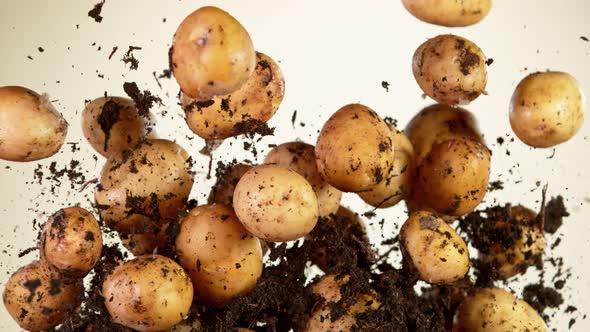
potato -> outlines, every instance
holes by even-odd
[[[357,192],[369,190],[386,179],[393,169],[393,136],[388,126],[379,115],[366,106],[358,104],[350,104],[343,107],[331,116],[322,129],[316,145],[317,166],[320,173],[327,182],[339,190],[346,192]]]
[[[172,241],[169,227],[174,222],[172,222],[160,227],[156,227],[153,231],[145,233],[119,234],[122,243],[125,248],[130,251],[133,255],[138,256],[150,254],[157,252],[161,252],[161,250],[166,248],[170,243]]]
[[[510,123],[514,132],[520,140],[529,146],[543,148],[555,146],[572,138],[579,130],[583,123],[584,117],[584,99],[580,88],[576,79],[567,73],[559,72],[538,72],[528,76],[519,83],[512,97],[510,107]]]
[[[400,242],[405,262],[416,271],[419,279],[432,284],[449,284],[461,279],[468,273],[470,264],[468,248],[463,239],[443,220],[430,212],[420,211],[411,214],[400,230]]]
[[[113,322],[120,324],[138,331],[160,331],[168,329],[181,322],[188,313],[192,303],[193,295],[193,287],[190,279],[182,267],[172,260],[166,257],[158,255],[145,255],[123,263],[113,270],[106,278],[103,284],[102,293],[105,298],[105,304]]]
[[[47,95],[40,95],[33,91],[23,87],[13,86],[2,86],[0,90],[0,159],[11,161],[24,162],[39,160],[52,156],[58,152],[64,143],[68,130],[69,125],[60,113],[51,104]]]
[[[192,131],[202,138],[210,140],[217,140],[239,135],[254,131],[259,124],[268,122],[278,109],[283,99],[285,86],[284,79],[278,64],[272,59],[263,53],[256,53],[257,63],[254,72],[245,83],[237,90],[229,94],[214,97],[209,100],[201,101],[191,98],[182,93],[182,104],[185,111],[186,121]]]
[[[537,312],[526,302],[517,298],[505,290],[497,288],[483,288],[466,298],[460,306],[457,313],[454,321],[453,332],[483,332],[488,331],[498,332],[527,331],[546,332],[547,328],[543,320]]]
[[[240,163],[238,164],[231,164],[217,174],[217,180],[215,184],[212,188],[208,198],[208,203],[211,204],[215,203],[220,204],[229,205],[233,205],[233,196],[235,188],[240,178],[254,166]]]
[[[395,152],[393,162],[393,170],[386,179],[370,190],[359,193],[359,197],[368,204],[378,208],[387,208],[395,205],[405,197],[409,197],[411,190],[413,177],[415,172],[414,167],[414,151],[411,143],[406,135],[392,127],[393,139],[393,143]]]
[[[211,306],[221,307],[234,297],[248,292],[254,287],[262,272],[263,266],[261,245],[258,239],[251,234],[243,227],[230,206],[214,204],[200,206],[191,210],[189,214],[181,220],[180,231],[176,239],[176,250],[181,264],[190,274],[198,301]]]
[[[61,275],[43,262],[36,261],[25,266],[16,271],[6,282],[3,297],[4,304],[7,311],[22,328],[29,331],[40,331],[47,330],[61,323],[67,315],[77,308],[83,296],[84,288],[81,280],[71,283],[66,283]]]
[[[83,208],[77,207],[71,207],[60,210],[50,217],[44,227],[41,239],[40,247],[41,257],[69,278],[82,278],[90,272],[101,257],[102,249],[102,235],[99,224],[93,215]]]
[[[237,20],[226,12],[218,8],[206,6],[198,9],[185,18],[178,28],[174,36],[173,45],[170,51],[170,58],[172,71],[183,92],[189,96],[201,100],[207,100],[214,96],[229,94],[239,89],[248,79],[253,72],[256,64],[255,51],[249,34]]]
[[[486,58],[480,48],[472,42],[464,38],[450,34],[448,35],[440,35],[425,42],[415,51],[413,58],[413,74],[418,84],[425,94],[438,102],[452,106],[461,105],[467,105],[485,91],[487,80]]]
[[[404,7],[414,16],[420,20],[428,23],[450,27],[461,27],[476,24],[485,18],[489,12],[492,6],[492,0],[403,0]]]
[[[94,149],[103,156],[107,158],[121,154],[125,150],[131,149],[147,136],[148,132],[148,126],[147,119],[140,115],[133,101],[127,98],[117,97],[100,97],[87,104],[82,114],[82,127],[84,135]]]
[[[270,165],[263,165],[254,167],[242,176],[235,189],[233,200],[233,205],[238,218],[247,230],[257,237],[265,241],[278,242],[283,242],[295,240],[309,233],[316,225],[319,214],[318,200],[312,186],[299,174],[286,168]]]
[[[291,142],[282,144],[272,149],[266,157],[263,163],[276,165],[288,168],[303,176],[312,186],[318,199],[320,216],[325,217],[337,212],[340,206],[340,201],[342,196],[342,192],[327,183],[322,177],[317,168],[314,146],[301,142]]]

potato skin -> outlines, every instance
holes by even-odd
[[[266,157],[263,163],[285,167],[300,174],[312,185],[318,199],[320,216],[325,217],[337,212],[340,206],[342,192],[332,186],[323,179],[317,168],[315,152],[314,146],[301,142],[291,142],[282,144],[272,149]]]
[[[344,192],[357,192],[369,190],[388,177],[392,170],[394,153],[392,133],[383,119],[373,110],[363,105],[357,104],[350,104],[343,107],[331,116],[322,129],[316,145],[317,166],[320,173],[327,182],[336,188]]]
[[[40,95],[33,91],[23,87],[15,86],[2,86],[0,90],[0,159],[18,162],[25,162],[38,160],[50,157],[57,153],[62,146],[67,135],[69,125],[63,117],[53,106],[46,95]]]
[[[247,80],[254,70],[256,59],[254,47],[248,33],[236,19],[226,12],[218,8],[206,6],[198,9],[185,18],[178,28],[174,36],[173,46],[170,52],[172,71],[183,92],[189,96],[201,100],[207,100],[214,96],[229,94],[239,89]]]
[[[580,129],[584,120],[584,99],[578,83],[575,78],[565,72],[538,72],[528,76],[519,83],[512,97],[510,107],[510,123],[514,132],[521,141],[532,147],[545,148],[560,144],[572,138]]]
[[[284,78],[277,63],[267,55],[256,52],[256,68],[244,85],[232,93],[211,98],[210,100],[202,101],[190,98],[186,94],[182,94],[182,103],[185,114],[186,121],[191,130],[202,138],[210,140],[222,139],[247,133],[255,129],[258,124],[268,122],[277,111],[282,101],[285,90]]]
[[[42,234],[40,250],[42,258],[69,278],[82,278],[90,272],[101,257],[102,249],[102,235],[99,224],[93,215],[85,209],[78,207],[71,207],[60,210],[50,217],[45,226]]]
[[[404,258],[416,271],[420,279],[432,284],[447,284],[452,283],[464,277],[469,270],[469,254],[467,246],[463,239],[442,219],[432,213],[424,211],[420,211],[411,214],[400,230],[400,241]]]
[[[280,242],[292,241],[306,235],[315,227],[319,214],[319,207],[316,195],[311,185],[299,174],[286,168],[270,165],[262,165],[254,167],[242,176],[235,189],[233,200],[233,205],[237,216],[246,229],[255,236],[265,241]]]
[[[462,27],[476,24],[485,18],[489,12],[492,6],[492,0],[401,0],[405,7],[412,15],[422,21],[433,24],[450,27]]]
[[[103,284],[102,293],[106,300],[105,304],[114,322],[139,331],[160,331],[169,329],[181,322],[188,313],[192,303],[193,295],[193,287],[189,277],[179,264],[166,257],[158,255],[145,255],[123,263],[116,268],[106,278]]]
[[[159,139],[151,139],[145,141],[127,155],[108,159],[103,168],[99,185],[95,193],[95,197],[102,220],[110,227],[124,234],[151,232],[155,226],[161,226],[178,216],[179,212],[185,205],[193,185],[193,178],[188,154],[182,147],[171,141]]]
[[[487,82],[486,58],[481,49],[471,41],[461,37],[449,34],[438,36],[428,40],[418,47],[414,54],[412,67],[414,76],[418,84],[425,94],[438,102],[452,106],[468,104],[484,92]]]
[[[79,305],[83,295],[84,289],[81,279],[71,283],[64,282],[63,276],[43,262],[35,261],[17,270],[9,279],[5,285],[3,300],[7,311],[12,317],[23,329],[36,332],[49,329],[61,323],[68,313],[73,312]]]
[[[505,290],[497,288],[483,288],[468,296],[460,305],[454,321],[453,332],[506,332],[517,331],[546,332],[547,328],[543,320],[537,312],[526,302],[517,298]]]
[[[181,220],[180,231],[176,239],[176,250],[181,264],[190,274],[198,301],[211,306],[220,307],[224,305],[235,296],[247,293],[255,286],[258,279],[262,273],[263,266],[261,245],[258,239],[251,234],[243,227],[230,206],[215,204],[199,206],[191,210],[189,214]]]

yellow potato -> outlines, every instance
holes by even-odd
[[[450,27],[461,27],[476,24],[485,18],[489,12],[492,6],[492,0],[403,0],[404,7],[414,16],[422,21],[433,24]]]
[[[452,332],[507,332],[517,331],[546,332],[547,328],[543,320],[537,312],[526,302],[517,298],[505,290],[497,288],[483,288],[466,298],[460,306],[455,318]]]
[[[185,205],[193,185],[193,177],[188,153],[181,147],[174,142],[158,139],[146,141],[127,155],[108,159],[102,171],[100,183],[95,193],[95,197],[102,220],[110,227],[124,234],[141,233],[153,231],[154,227],[161,226],[176,218]]]
[[[242,176],[254,166],[251,165],[243,164],[230,164],[221,174],[217,174],[217,180],[210,193],[208,200],[208,204],[218,203],[216,204],[233,205],[233,195],[236,186]]]
[[[266,157],[264,163],[285,167],[303,176],[312,186],[316,194],[319,205],[320,216],[325,217],[337,212],[340,206],[340,201],[342,196],[342,192],[327,183],[322,177],[317,168],[314,146],[301,142],[291,142],[282,144],[272,149]]]
[[[154,227],[153,231],[145,233],[139,233],[123,234],[119,233],[119,236],[124,247],[136,256],[151,254],[155,252],[161,252],[160,249],[165,249],[171,240],[171,236],[169,233],[170,222],[161,227]]]
[[[467,105],[485,91],[487,80],[486,58],[481,49],[472,42],[464,38],[450,34],[448,35],[440,35],[425,42],[415,51],[413,58],[413,74],[418,84],[425,94],[438,102],[452,106],[461,105]]]
[[[357,192],[369,190],[387,178],[393,169],[393,159],[394,153],[392,133],[385,121],[376,113],[368,107],[358,104],[350,104],[343,107],[331,116],[322,129],[316,145],[317,168],[327,182],[339,190],[346,192]]]
[[[123,263],[116,268],[106,277],[102,289],[102,293],[105,298],[105,304],[113,322],[123,325],[138,331],[160,331],[168,329],[179,323],[188,315],[193,300],[193,287],[189,277],[179,264],[166,257],[157,255],[145,255]]]
[[[256,63],[255,51],[249,34],[237,20],[226,12],[218,8],[206,6],[200,8],[185,18],[178,28],[174,36],[173,46],[170,52],[170,58],[172,71],[182,91],[190,97],[205,100],[209,99],[214,96],[229,94],[239,89],[248,79],[254,70]]]
[[[278,242],[292,241],[306,235],[315,227],[319,214],[319,207],[316,195],[311,185],[299,174],[286,168],[270,165],[263,165],[254,167],[242,176],[235,189],[233,200],[233,205],[237,216],[246,229],[257,237],[265,241]]]
[[[262,123],[269,121],[278,109],[283,99],[285,86],[284,79],[278,64],[265,54],[257,53],[256,57],[257,63],[254,72],[245,83],[237,90],[229,94],[214,97],[209,100],[201,101],[191,98],[182,93],[182,103],[187,123],[192,131],[204,139],[213,140],[223,139],[251,132]]]
[[[519,83],[512,97],[510,107],[510,121],[513,131],[522,142],[533,147],[545,148],[554,146],[569,140],[578,132],[584,121],[584,97],[576,79],[567,73],[559,72],[538,72],[528,76]]]
[[[11,161],[23,162],[39,160],[52,156],[58,152],[64,143],[68,130],[69,125],[63,117],[53,106],[46,95],[40,95],[33,91],[23,87],[13,86],[0,87],[0,159]]]
[[[241,224],[230,206],[214,204],[200,206],[191,210],[189,214],[181,220],[180,231],[176,239],[176,250],[181,264],[190,274],[198,301],[211,306],[219,307],[224,305],[235,296],[247,293],[254,287],[262,272],[263,267],[261,246],[259,240],[248,232]]]
[[[429,212],[422,211],[411,214],[400,230],[400,242],[405,261],[417,272],[420,279],[432,284],[445,284],[452,283],[464,277],[469,270],[470,265],[468,248],[464,241],[444,220]]]

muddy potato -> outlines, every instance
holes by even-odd
[[[61,323],[67,315],[77,308],[83,296],[84,288],[81,280],[71,283],[64,282],[63,276],[43,262],[33,262],[16,271],[6,282],[3,297],[4,304],[7,311],[22,328],[29,331],[38,331],[47,330]]]
[[[463,0],[459,1],[455,0],[403,0],[404,7],[414,16],[420,20],[428,23],[450,27],[461,27],[476,24],[485,18],[489,12],[492,6],[492,0]]]
[[[276,165],[288,168],[303,176],[312,186],[316,194],[319,205],[320,216],[324,217],[337,212],[340,206],[340,201],[342,196],[342,192],[332,186],[323,179],[317,168],[314,146],[301,142],[292,142],[282,144],[272,149],[266,157],[264,163]]]
[[[444,220],[429,212],[422,211],[411,214],[402,227],[400,233],[400,241],[404,258],[410,267],[416,271],[420,279],[432,284],[443,284],[452,283],[464,277],[469,270],[469,254],[467,246],[463,239]]]
[[[44,226],[40,246],[41,257],[44,259],[52,266],[69,278],[82,278],[90,272],[101,257],[102,249],[102,235],[99,224],[93,215],[83,208],[77,207],[71,207],[60,210],[50,217]]]
[[[247,293],[254,287],[262,272],[263,267],[261,246],[259,240],[247,231],[240,222],[230,206],[214,204],[200,206],[191,210],[189,214],[181,220],[180,231],[176,239],[176,250],[181,264],[190,274],[198,301],[208,305],[218,307],[222,306],[235,296]]]
[[[125,234],[119,234],[122,243],[125,248],[130,251],[133,255],[138,256],[150,254],[156,252],[160,252],[168,246],[172,240],[171,237],[172,232],[171,225],[178,225],[171,221],[170,223],[166,224],[161,227],[156,227],[150,232]]]
[[[106,158],[120,154],[125,150],[131,149],[136,145],[148,134],[148,120],[140,115],[133,101],[129,99],[120,97],[100,97],[87,104],[82,114],[82,127],[84,135],[94,149]]]
[[[320,173],[327,182],[339,190],[346,192],[358,192],[368,190],[374,187],[389,176],[393,168],[393,161],[394,153],[392,133],[385,121],[373,110],[363,105],[357,104],[350,104],[343,107],[331,116],[322,129],[316,145],[317,166]]]
[[[110,227],[124,234],[153,232],[154,227],[163,225],[174,219],[185,205],[193,184],[193,177],[188,153],[181,147],[174,142],[158,139],[152,139],[144,142],[126,156],[109,158],[103,168],[100,179],[100,183],[95,193],[95,197],[102,220]]]
[[[547,328],[543,320],[537,312],[526,302],[517,298],[510,293],[502,289],[496,288],[483,288],[472,294],[463,301],[459,308],[454,321],[453,332],[506,332],[517,331],[546,332]]]
[[[395,205],[405,197],[409,197],[411,190],[413,177],[415,172],[414,167],[414,151],[411,143],[405,134],[392,127],[393,139],[393,143],[395,152],[393,162],[393,169],[387,178],[369,191],[359,193],[359,195],[366,203],[378,208],[387,208]]]
[[[235,188],[240,179],[249,170],[254,166],[246,164],[240,163],[238,164],[231,164],[216,174],[217,180],[215,184],[212,188],[208,198],[208,203],[211,204],[218,203],[216,204],[233,205],[233,196]]]
[[[23,87],[13,86],[0,87],[0,159],[11,161],[23,162],[39,160],[52,156],[58,152],[64,143],[68,130],[68,123],[51,103],[47,95],[40,95],[33,91]]]
[[[252,41],[248,33],[240,23],[228,13],[218,8],[206,6],[198,9],[185,18],[178,28],[174,36],[170,57],[172,71],[182,91],[190,97],[205,100],[218,95],[226,95],[239,89],[248,79],[253,72],[256,64],[256,56]]]
[[[246,229],[255,236],[265,241],[278,242],[292,241],[308,234],[315,227],[319,214],[319,207],[316,195],[308,181],[297,173],[286,168],[272,165],[263,165],[254,167],[242,176],[235,189],[233,200],[233,205],[237,216]]]
[[[254,131],[260,124],[268,122],[278,109],[283,99],[285,86],[284,79],[278,64],[265,54],[257,53],[256,57],[257,63],[254,72],[240,88],[232,93],[211,98],[210,100],[202,101],[190,98],[186,94],[182,94],[182,104],[185,111],[185,120],[192,131],[202,138],[210,140],[217,140],[239,135]]]
[[[181,322],[188,313],[192,303],[193,295],[193,287],[189,277],[179,264],[166,257],[158,255],[145,255],[123,263],[116,268],[106,277],[102,289],[102,293],[106,300],[105,304],[113,322],[120,324],[139,331],[160,331],[168,329]]]
[[[413,58],[413,74],[418,84],[425,94],[438,102],[452,106],[461,105],[467,105],[485,91],[487,80],[486,58],[481,49],[471,41],[455,35],[440,35],[423,43],[415,52]]]
[[[576,79],[567,73],[559,72],[538,72],[528,76],[519,83],[512,97],[510,107],[510,121],[513,131],[522,142],[533,147],[545,148],[555,146],[572,138],[579,130],[583,123],[584,117],[584,97]]]

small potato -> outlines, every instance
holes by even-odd
[[[492,0],[403,0],[404,7],[415,17],[422,21],[433,24],[450,27],[462,27],[476,24],[485,18],[489,12],[492,6]]]
[[[94,149],[103,156],[107,158],[121,154],[125,150],[131,149],[147,136],[148,132],[148,128],[147,119],[140,115],[133,101],[129,99],[120,97],[100,97],[87,104],[82,114],[82,127],[84,135]]]
[[[51,265],[69,278],[82,278],[90,272],[101,257],[102,249],[102,235],[99,224],[92,214],[83,208],[75,207],[71,207],[60,210],[50,217],[45,226],[42,234],[40,247],[41,257]]]
[[[19,162],[25,162],[38,160],[50,157],[57,153],[64,143],[68,130],[69,125],[60,113],[51,104],[47,95],[40,95],[33,91],[23,87],[13,86],[0,87],[0,159]]]
[[[411,214],[400,230],[400,241],[404,258],[409,265],[416,271],[420,279],[432,284],[447,284],[452,283],[464,277],[469,270],[470,265],[468,248],[463,239],[443,220],[430,212],[420,211]]]
[[[102,220],[110,227],[124,234],[152,232],[155,226],[162,226],[178,216],[179,211],[184,208],[193,185],[193,177],[188,153],[181,147],[174,142],[158,139],[146,140],[134,150],[122,156],[109,158],[103,168],[99,185],[95,193],[95,197]]]
[[[393,169],[387,178],[369,191],[359,193],[359,195],[366,203],[378,208],[387,208],[395,205],[400,202],[403,198],[409,197],[411,190],[413,177],[415,172],[414,167],[414,151],[411,143],[405,134],[392,128],[393,138],[393,143],[395,152],[393,162]]]
[[[237,216],[246,229],[257,237],[265,241],[278,242],[292,241],[306,235],[315,227],[319,214],[318,200],[312,186],[299,174],[286,168],[270,165],[262,165],[254,167],[242,176],[235,189],[233,200],[233,205]]]
[[[316,145],[317,166],[320,173],[327,182],[339,190],[346,192],[357,192],[369,190],[386,179],[393,169],[393,159],[394,155],[393,136],[387,124],[378,114],[368,107],[358,104],[350,104],[343,107],[331,116],[322,129]]]
[[[538,72],[528,76],[519,83],[512,97],[510,107],[510,121],[512,129],[519,139],[526,144],[533,147],[545,148],[554,146],[569,140],[578,132],[584,121],[584,97],[576,79],[567,73],[559,72]]]
[[[217,140],[252,132],[258,125],[268,122],[278,109],[283,99],[285,86],[284,79],[278,64],[265,54],[257,53],[256,57],[257,63],[254,72],[245,83],[237,90],[229,94],[214,97],[209,100],[201,101],[191,98],[182,93],[182,103],[187,123],[192,131],[202,138],[209,140]]]
[[[496,288],[483,288],[466,298],[459,307],[454,321],[453,332],[510,332],[515,331],[546,332],[547,328],[543,320],[537,312],[526,302],[517,298],[510,293],[502,289]]]
[[[220,173],[216,174],[217,180],[210,193],[208,199],[208,203],[211,204],[218,203],[216,204],[232,205],[234,192],[236,186],[242,176],[254,166],[250,165],[239,163],[241,164],[231,164],[221,171]]]
[[[252,235],[243,227],[230,206],[214,204],[200,206],[191,210],[189,214],[181,220],[180,231],[176,239],[176,250],[181,264],[190,274],[198,301],[211,306],[220,307],[224,305],[235,296],[247,293],[255,286],[258,279],[262,273],[263,266],[261,245],[258,239]]]
[[[218,95],[226,95],[239,89],[248,79],[253,72],[256,64],[255,51],[249,34],[237,20],[226,12],[218,8],[206,6],[198,9],[185,18],[178,28],[174,36],[173,46],[170,52],[170,58],[172,71],[183,92],[189,96],[201,100],[206,100]]]
[[[485,91],[487,80],[486,58],[481,49],[472,42],[464,38],[450,34],[448,35],[440,35],[425,42],[415,52],[413,58],[413,74],[418,84],[425,94],[438,102],[452,106],[461,105],[467,105]]]
[[[301,142],[291,142],[282,144],[272,149],[266,157],[264,163],[285,167],[303,176],[312,186],[318,199],[320,216],[325,217],[337,212],[340,206],[340,201],[343,193],[329,184],[323,179],[317,168],[314,146]]]
[[[168,329],[181,322],[188,313],[192,303],[193,295],[193,287],[189,277],[179,264],[166,257],[157,255],[145,255],[126,262],[116,268],[106,278],[103,284],[102,293],[105,299],[105,304],[113,322],[120,324],[138,331],[160,331]]]
[[[161,227],[157,227],[151,232],[144,233],[118,234],[124,247],[136,256],[140,256],[154,253],[156,251],[161,253],[161,249],[164,249],[171,241],[171,235],[169,232],[170,223]]]
[[[442,214],[457,216],[461,216],[474,210],[483,199],[487,191],[490,173],[490,151],[481,143],[468,139],[452,139],[434,145],[429,153],[417,168],[414,199]]]
[[[16,271],[9,279],[5,285],[3,300],[7,311],[18,324],[24,329],[32,332],[47,330],[61,323],[67,315],[77,308],[83,296],[84,288],[81,280],[71,283],[66,283],[61,275],[43,262],[33,262]]]

